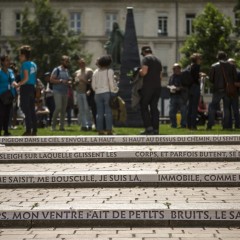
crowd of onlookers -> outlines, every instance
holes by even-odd
[[[24,118],[25,128],[24,136],[37,136],[37,128],[48,126],[54,131],[58,130],[65,131],[65,119],[67,115],[67,124],[71,125],[73,116],[77,116],[77,121],[82,131],[89,131],[95,129],[99,135],[112,135],[114,113],[110,103],[113,96],[117,96],[118,88],[113,69],[111,68],[112,58],[108,55],[100,57],[96,62],[96,70],[87,67],[84,58],[78,58],[79,68],[72,76],[69,71],[70,58],[65,55],[61,57],[59,65],[51,71],[44,74],[44,84],[37,76],[37,65],[31,59],[31,47],[24,45],[19,50],[19,58],[21,65],[19,70],[7,55],[1,56],[0,83],[0,135],[10,136],[9,127],[13,127],[16,123],[16,117],[20,111]],[[221,107],[219,103],[223,100],[222,129],[240,129],[238,89],[240,85],[240,73],[237,69],[235,59],[227,59],[226,53],[220,51],[217,57],[218,61],[211,66],[209,74],[203,73],[201,69],[202,55],[194,52],[190,59],[190,65],[183,69],[177,62],[173,66],[173,72],[169,79],[168,86],[170,93],[170,123],[172,128],[178,128],[179,112],[181,116],[180,127],[196,130],[200,120],[204,125],[207,119],[207,129],[209,130],[213,127],[217,113]],[[145,130],[140,134],[153,135],[159,134],[159,114],[158,105],[161,89],[162,68],[161,61],[153,54],[150,46],[143,46],[140,53],[143,57],[141,66],[137,71],[132,93],[134,105],[139,104]],[[204,101],[203,90],[207,78],[211,84],[212,90],[212,100],[208,107]]]
[[[82,131],[89,131],[95,129],[101,134],[112,135],[113,114],[109,104],[111,95],[115,95],[118,90],[113,71],[110,67],[112,62],[111,56],[105,56],[98,58],[96,64],[98,68],[94,71],[86,65],[84,58],[78,58],[79,68],[71,77],[69,70],[70,58],[65,55],[61,57],[60,64],[50,72],[44,73],[44,78],[45,86],[41,80],[37,78],[37,66],[34,62],[30,60],[31,50],[31,46],[22,46],[19,50],[19,59],[22,65],[18,71],[16,65],[12,64],[9,56],[5,55],[1,56],[0,83],[0,98],[9,90],[16,100],[6,103],[0,99],[0,136],[3,129],[3,136],[10,136],[9,128],[15,125],[17,112],[21,111],[21,115],[23,116],[26,130],[22,136],[36,136],[38,127],[50,126],[52,131],[58,130],[58,125],[60,131],[65,131],[65,118],[67,115],[67,124],[71,125],[73,116],[75,115]],[[10,116],[12,111],[14,117]]]
[[[201,72],[201,66],[202,56],[196,53],[191,56],[191,63],[186,69],[181,69],[181,65],[177,63],[173,65],[173,73],[169,80],[168,87],[170,90],[170,109],[169,116],[170,114],[171,127],[176,128],[177,126],[177,120],[176,116],[179,111],[181,114],[181,118],[180,127],[184,128],[188,128],[193,130],[197,130],[198,121],[204,124],[207,119],[207,130],[211,130],[220,109],[221,100],[223,102],[222,125],[224,129],[236,129],[240,129],[238,88],[240,87],[240,73],[237,69],[235,60],[231,58],[227,59],[227,55],[224,51],[219,51],[217,57],[217,62],[212,65],[210,69],[209,76]],[[208,107],[204,101],[203,95],[204,91],[204,86],[206,79],[210,82],[213,94],[212,95],[212,99]]]

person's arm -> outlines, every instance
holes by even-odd
[[[56,76],[60,74],[57,74],[57,71],[61,71],[57,68],[55,68],[52,73],[50,77],[50,82],[53,84],[60,84],[64,81],[58,77],[60,76]]]
[[[19,83],[13,82],[12,86],[13,85],[16,89],[17,88],[26,83],[27,82],[29,77],[28,70],[23,70],[23,76],[24,76],[22,80],[18,82]]]
[[[109,82],[109,87],[111,92],[113,93],[117,93],[119,89],[118,90],[117,84],[114,77],[114,73],[112,69],[110,69],[107,71]]]
[[[144,77],[148,72],[148,66],[147,65],[143,65],[140,70],[139,72],[140,76]]]

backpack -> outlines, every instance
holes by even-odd
[[[193,79],[191,73],[191,66],[190,66],[186,67],[186,68],[182,70],[181,75],[182,73],[182,86],[185,87],[190,87],[193,83]]]

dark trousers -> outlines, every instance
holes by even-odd
[[[208,113],[208,128],[210,128],[214,125],[215,121],[216,110],[218,109],[219,104],[222,99],[223,101],[223,128],[226,129],[231,128],[229,118],[230,120],[230,96],[229,98],[224,90],[222,91],[218,91],[214,92],[212,97],[212,101],[209,106]]]
[[[239,110],[239,100],[237,95],[236,97],[232,98],[230,98],[230,103],[231,107],[230,112],[229,122],[230,121],[229,126],[231,129],[233,124],[232,117],[232,112],[233,114],[235,124],[235,128],[240,128],[240,118],[239,113],[240,115]]]
[[[152,127],[153,129],[158,131],[159,127],[159,119],[158,100],[159,102],[161,88],[150,88],[148,89],[142,89],[141,92],[141,98],[140,102],[141,110],[141,114],[142,116],[145,129]]]
[[[0,99],[0,135],[2,130],[3,130],[5,134],[6,133],[8,132],[8,126],[10,114],[12,106],[12,104],[6,105],[4,105],[1,101]]]
[[[197,124],[198,105],[199,104],[200,94],[200,85],[196,84],[193,84],[190,89],[189,94],[189,101],[187,117],[187,124],[189,128],[196,128]]]
[[[179,94],[175,94],[177,95],[171,95],[170,98],[170,109],[169,114],[171,123],[171,127],[176,128],[177,126],[177,124],[176,115],[179,110],[181,113],[181,127],[186,128],[186,111],[187,109],[184,101],[181,95]]]
[[[52,122],[53,113],[55,109],[55,105],[54,98],[53,96],[49,97],[46,97],[45,100],[46,106],[48,107],[49,111],[49,118],[48,125],[51,126]]]
[[[37,132],[37,120],[35,110],[35,89],[34,85],[22,85],[20,88],[20,106],[25,116],[25,118],[26,132],[30,133],[33,132]]]

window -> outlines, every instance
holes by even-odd
[[[168,17],[166,16],[159,16],[158,19],[158,36],[167,36],[168,34]]]
[[[21,31],[22,21],[22,14],[18,12],[18,14],[17,12],[15,16],[16,20],[16,25],[15,34],[18,35],[19,35]]]
[[[113,23],[116,22],[117,22],[117,14],[115,13],[108,13],[106,14],[105,25],[105,33],[108,37],[109,36],[112,30]]]
[[[74,31],[76,33],[80,33],[81,31],[81,13],[77,12],[72,12],[74,13],[70,13],[70,30]]]
[[[187,35],[191,35],[194,31],[193,26],[193,21],[195,18],[195,14],[186,14],[186,33]]]

